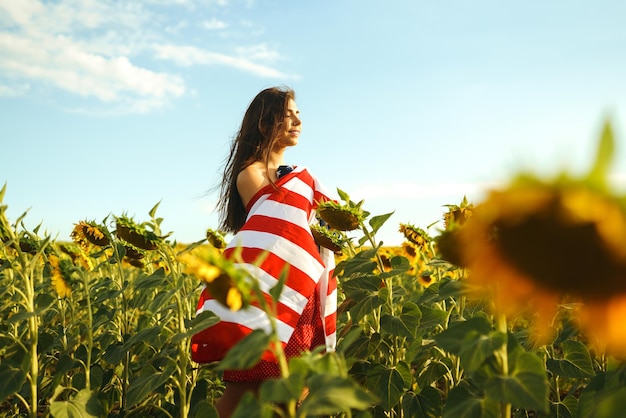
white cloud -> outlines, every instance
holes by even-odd
[[[4,33],[0,33],[0,69],[22,79],[42,81],[83,97],[94,97],[103,102],[132,102],[133,98],[140,101],[150,98],[162,100],[183,95],[185,91],[184,81],[179,77],[171,74],[153,72],[135,65],[125,56],[107,57],[92,53],[82,48],[71,39],[64,37],[48,37],[45,45],[30,39]]]
[[[295,78],[279,71],[266,65],[258,64],[247,58],[232,56],[220,53],[211,52],[192,46],[164,45],[159,45],[154,47],[158,58],[165,60],[170,60],[182,66],[189,66],[198,64],[203,65],[222,65],[239,69],[262,77],[271,78]]]
[[[277,51],[271,49],[265,44],[261,44],[250,46],[237,48],[236,51],[240,57],[245,57],[250,60],[257,61],[265,62],[269,63],[277,61],[280,57]]]
[[[194,9],[201,5],[192,1],[154,0],[145,3],[108,0],[63,0],[52,2],[41,0],[0,0],[0,85],[27,84],[37,83],[54,87],[81,97],[94,99],[108,106],[121,106],[138,111],[145,111],[161,106],[189,92],[182,77],[160,66],[154,71],[153,59],[170,60],[181,66],[199,65],[216,65],[230,67],[264,78],[294,78],[268,65],[280,59],[278,53],[263,44],[233,50],[233,54],[214,52],[191,45],[178,46],[176,36],[183,37],[188,24],[183,15],[170,13],[164,7],[182,7]],[[214,18],[203,23],[206,29],[219,29],[227,27],[227,23]],[[0,93],[6,96],[26,93],[28,89],[8,89],[4,87]]]

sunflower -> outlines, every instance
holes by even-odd
[[[344,247],[345,247],[347,240],[340,234],[336,231],[333,231],[326,227],[317,224],[310,225],[311,232],[315,241],[317,245],[328,249],[332,251],[337,254],[341,254]]]
[[[155,250],[162,239],[153,232],[146,229],[145,225],[136,223],[130,218],[124,215],[115,218],[116,222],[116,236],[122,239],[136,247],[143,250]]]
[[[62,261],[55,255],[53,254],[48,257],[48,261],[51,267],[51,283],[57,294],[59,298],[63,299],[69,297],[71,294],[71,289],[66,278],[68,276],[65,272],[66,268],[62,265]]]
[[[362,202],[356,205],[349,201],[345,204],[341,204],[333,201],[326,201],[319,204],[317,208],[317,212],[320,218],[332,228],[341,231],[350,231],[359,228],[367,216],[369,214],[361,209]]]
[[[39,245],[37,241],[31,237],[27,235],[22,235],[19,239],[19,246],[21,251],[32,255],[36,254],[39,249]]]
[[[431,284],[435,282],[435,281],[431,275],[427,273],[423,273],[418,276],[418,283],[419,283],[425,288],[429,287]]]
[[[192,252],[184,252],[178,255],[177,259],[185,265],[185,273],[194,276],[202,281],[213,297],[226,307],[233,311],[239,310],[249,305],[250,284],[248,274],[243,270],[236,267],[230,262],[219,257],[216,257],[211,253],[204,257]]]
[[[206,231],[206,237],[208,242],[214,247],[220,250],[226,248],[227,244],[225,240],[222,232],[209,228]]]
[[[379,254],[378,254],[380,261],[382,264],[383,271],[387,272],[392,270],[392,262],[391,260],[393,256],[388,250],[382,250],[384,251],[379,251]]]
[[[107,231],[105,227],[93,221],[81,221],[76,224],[70,235],[73,240],[84,249],[88,248],[90,244],[102,247],[109,245],[110,242]]]
[[[460,205],[445,205],[449,210],[443,215],[444,225],[445,229],[448,230],[458,225],[463,225],[472,215],[474,209],[474,205],[468,202],[468,201],[465,195]]]
[[[423,251],[427,249],[428,244],[431,240],[427,233],[422,229],[409,224],[399,223],[399,231],[404,235],[405,239],[415,245],[417,249]]]
[[[402,251],[405,257],[411,261],[413,261],[417,258],[418,254],[417,249],[415,245],[409,242],[403,242],[401,248],[402,246]]]
[[[59,250],[64,253],[68,255],[71,259],[73,264],[78,266],[79,265],[87,270],[91,270],[92,267],[91,262],[85,255],[80,246],[74,243],[65,242],[58,244]]]
[[[461,245],[459,238],[459,228],[456,228],[442,231],[434,240],[436,244],[437,256],[450,263],[460,267],[466,267],[463,260]]]
[[[552,181],[544,181],[528,174],[520,176],[504,189],[491,191],[484,202],[477,206],[472,215],[459,230],[459,247],[463,263],[468,266],[470,282],[478,289],[491,291],[495,309],[509,315],[514,315],[532,308],[538,322],[538,334],[546,337],[549,323],[556,313],[558,306],[565,298],[577,304],[578,317],[585,331],[596,338],[600,347],[626,355],[626,333],[613,315],[626,313],[626,209],[623,198],[612,195],[603,180],[603,166],[611,144],[601,143],[596,164],[587,177],[575,180],[564,174]],[[602,141],[613,140],[605,135]]]

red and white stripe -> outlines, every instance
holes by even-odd
[[[315,220],[315,210],[318,202],[329,200],[330,196],[315,178],[303,167],[296,167],[292,172],[281,177],[276,183],[278,190],[269,185],[259,191],[252,199],[248,207],[248,217],[242,229],[236,233],[224,252],[224,256],[228,258],[238,249],[242,262],[236,264],[246,269],[258,280],[267,300],[271,298],[268,291],[277,283],[286,266],[288,270],[286,282],[278,301],[276,321],[278,338],[285,346],[289,340],[308,300],[318,287],[327,349],[334,350],[336,342],[336,312],[337,306],[336,279],[333,274],[334,266],[334,253],[324,248],[319,250],[313,239],[309,224]],[[192,357],[199,362],[219,361],[235,343],[257,328],[270,332],[270,322],[266,313],[255,305],[236,312],[230,310],[215,300],[205,287],[200,298],[197,313],[209,310],[220,316],[221,322],[192,337]],[[260,255],[263,261],[257,266]]]

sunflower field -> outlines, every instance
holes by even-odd
[[[199,365],[190,359],[190,336],[219,321],[210,311],[196,316],[196,304],[203,284],[229,309],[243,309],[260,293],[256,282],[219,255],[227,243],[220,232],[207,227],[205,240],[183,246],[162,232],[156,204],[142,221],[123,214],[111,215],[101,221],[78,219],[68,240],[62,242],[23,226],[24,216],[9,221],[3,200],[6,184],[0,194],[0,417],[218,417],[213,404],[224,390],[221,370],[250,368],[268,347],[274,347],[281,366],[281,378],[264,382],[257,396],[245,395],[234,417],[402,417],[507,418],[511,417],[618,418],[626,408],[626,245],[626,198],[612,189],[607,179],[615,142],[608,122],[599,139],[597,157],[586,175],[578,177],[565,173],[548,180],[523,172],[476,204],[464,199],[442,211],[442,225],[433,235],[409,223],[398,224],[405,240],[401,247],[384,247],[375,236],[393,214],[373,215],[339,189],[340,202],[322,202],[317,213],[327,226],[311,228],[317,243],[335,251],[338,282],[338,344],[335,353],[317,349],[287,360],[276,342],[275,332],[254,331],[231,350],[221,362]],[[269,291],[275,301],[283,290],[281,283]],[[261,305],[271,319],[273,311],[271,301]]]

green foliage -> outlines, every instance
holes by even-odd
[[[566,313],[555,317],[556,339],[543,346],[530,345],[526,317],[511,323],[489,311],[487,302],[471,299],[464,270],[443,260],[431,241],[412,255],[395,248],[391,251],[376,240],[376,232],[392,217],[391,213],[372,217],[342,191],[341,196],[362,214],[356,239],[345,238],[347,245],[335,271],[339,279],[338,344],[336,353],[317,349],[287,360],[278,348],[275,353],[281,361],[281,377],[262,383],[258,396],[246,395],[236,410],[234,417],[467,417],[611,417],[626,407],[626,368],[591,351]],[[157,204],[149,211],[150,220],[138,223],[124,216],[114,217],[120,225],[137,225],[158,237],[156,248],[142,253],[141,267],[128,264],[127,244],[106,229],[110,244],[102,248],[80,249],[72,258],[60,250],[61,245],[21,226],[23,215],[12,225],[5,216],[6,206],[0,206],[0,402],[0,416],[104,417],[135,416],[178,417],[218,417],[213,403],[222,392],[221,370],[250,368],[273,344],[276,335],[258,330],[243,340],[219,363],[199,366],[189,359],[190,336],[220,320],[211,312],[194,315],[201,282],[184,273],[176,255],[186,249],[166,241],[156,214]],[[591,176],[604,174],[611,145],[609,131]],[[71,295],[60,298],[51,282],[58,272],[71,289]],[[284,279],[268,292],[275,302],[285,287]],[[56,271],[50,260],[53,255],[61,259],[62,270]],[[30,245],[27,249],[18,245],[27,239]],[[430,283],[420,281],[424,276],[432,279]],[[263,308],[272,313],[271,303]]]

